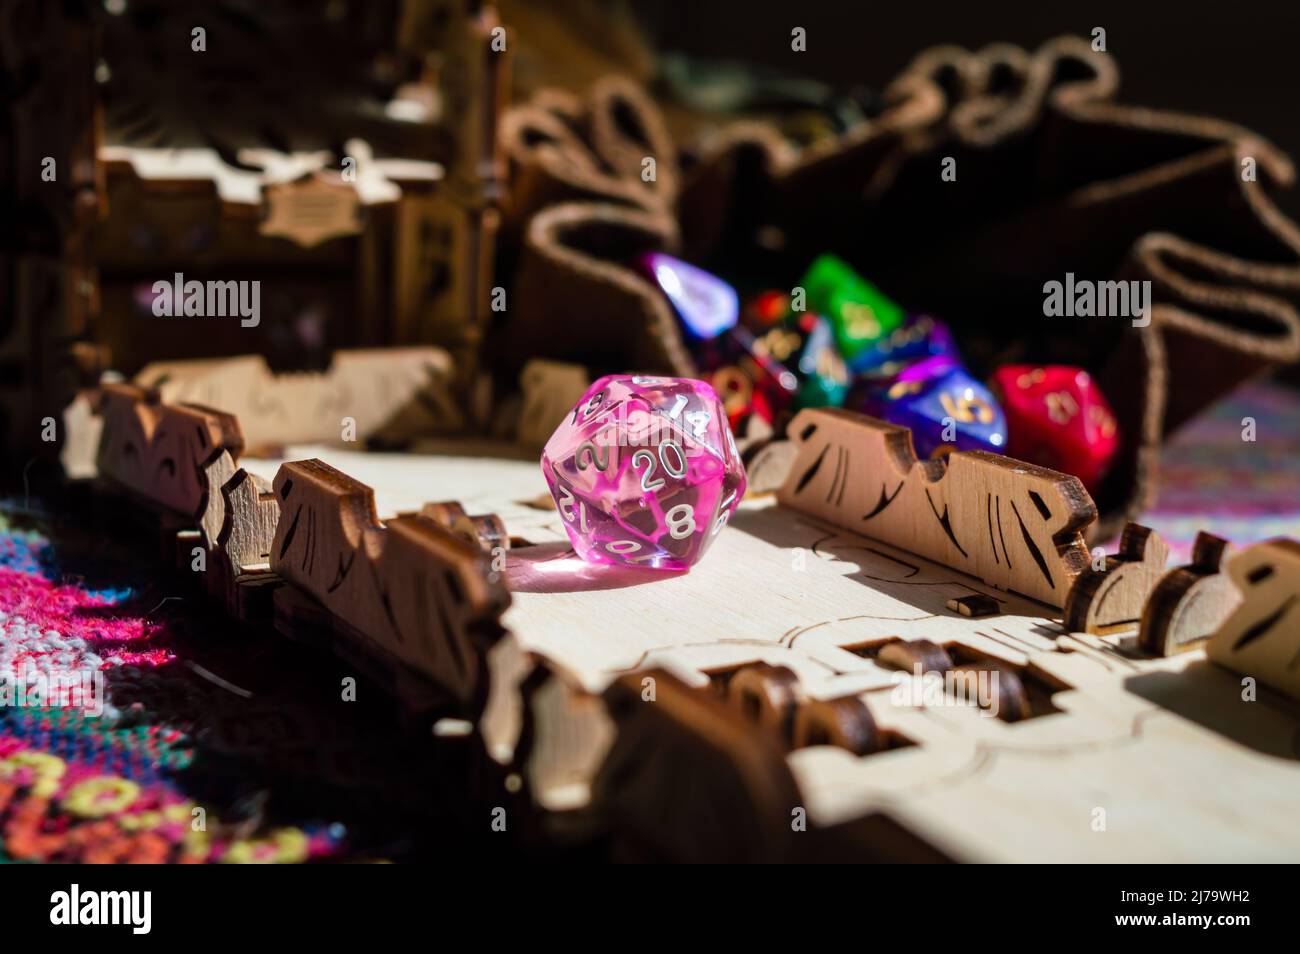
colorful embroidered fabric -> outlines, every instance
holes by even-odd
[[[15,516],[25,508],[0,502],[0,861],[285,862],[420,857],[438,830],[431,819],[457,817],[433,796],[446,751],[432,751],[429,735],[402,733],[394,724],[389,702],[377,688],[357,690],[371,705],[344,701],[339,687],[348,673],[334,661],[270,635],[243,631],[186,587],[158,582],[162,569],[143,558],[148,546],[109,553],[102,533]]]
[[[1204,529],[1243,547],[1277,536],[1300,537],[1300,418],[1300,396],[1291,388],[1269,382],[1258,382],[1245,386],[1176,433],[1162,451],[1157,502],[1140,521],[1158,531],[1170,544],[1172,563],[1187,564],[1197,532]]]
[[[15,528],[7,519],[0,529],[0,672],[9,695],[0,711],[0,835],[5,855],[14,860],[185,862],[270,860],[299,861],[336,852],[340,833],[323,826],[283,827],[258,831],[238,830],[183,793],[170,779],[194,762],[190,735],[181,727],[138,721],[138,714],[118,703],[151,672],[176,663],[169,627],[129,609],[138,593],[134,587],[94,588],[60,574],[49,539],[36,530]],[[49,694],[22,698],[44,682],[49,689],[62,675],[85,684],[80,698],[65,685]]]

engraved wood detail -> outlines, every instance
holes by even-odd
[[[880,539],[974,576],[1001,589],[1010,590],[1057,607],[1063,606],[1074,579],[1089,563],[1082,532],[1096,517],[1096,507],[1077,478],[994,454],[977,451],[954,452],[945,459],[918,461],[913,451],[910,430],[840,409],[807,409],[795,416],[788,429],[799,453],[777,497],[780,503],[850,530]]]

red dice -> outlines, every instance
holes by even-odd
[[[713,340],[698,346],[694,351],[695,360],[707,373],[709,382],[723,401],[733,432],[744,433],[744,421],[753,414],[772,426],[793,403],[798,391],[798,378],[773,353],[785,353],[779,327],[758,338],[743,326],[736,326]]]
[[[999,397],[1008,421],[1007,455],[1077,476],[1089,491],[1096,490],[1115,456],[1120,442],[1116,419],[1107,402],[1088,372],[1076,367],[1061,366],[1009,365],[997,369],[991,383]]]

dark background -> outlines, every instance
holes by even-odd
[[[1053,36],[1069,33],[1089,38],[1094,27],[1106,29],[1107,52],[1116,58],[1122,80],[1117,98],[1121,103],[1204,114],[1236,122],[1268,138],[1296,160],[1300,158],[1300,3],[1284,0],[1166,5],[1135,0],[1063,4],[1050,2],[876,3],[836,0],[682,0],[660,3],[639,0],[633,7],[661,50],[678,50],[704,57],[734,58],[812,76],[837,85],[863,84],[881,90],[922,48],[949,43],[974,49],[993,42],[1009,42],[1032,49]],[[1300,218],[1300,188],[1290,188],[1275,197],[1289,215]],[[807,30],[807,52],[790,50],[790,30],[797,25]]]

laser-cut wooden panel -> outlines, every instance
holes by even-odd
[[[1089,563],[1081,531],[1096,518],[1096,507],[1076,478],[993,454],[976,451],[954,452],[944,460],[918,461],[912,449],[910,431],[841,409],[811,409],[800,412],[790,424],[790,436],[800,452],[777,496],[783,504],[906,549],[972,575],[1002,589],[1018,592],[1056,607],[1063,606],[1074,577]]]

